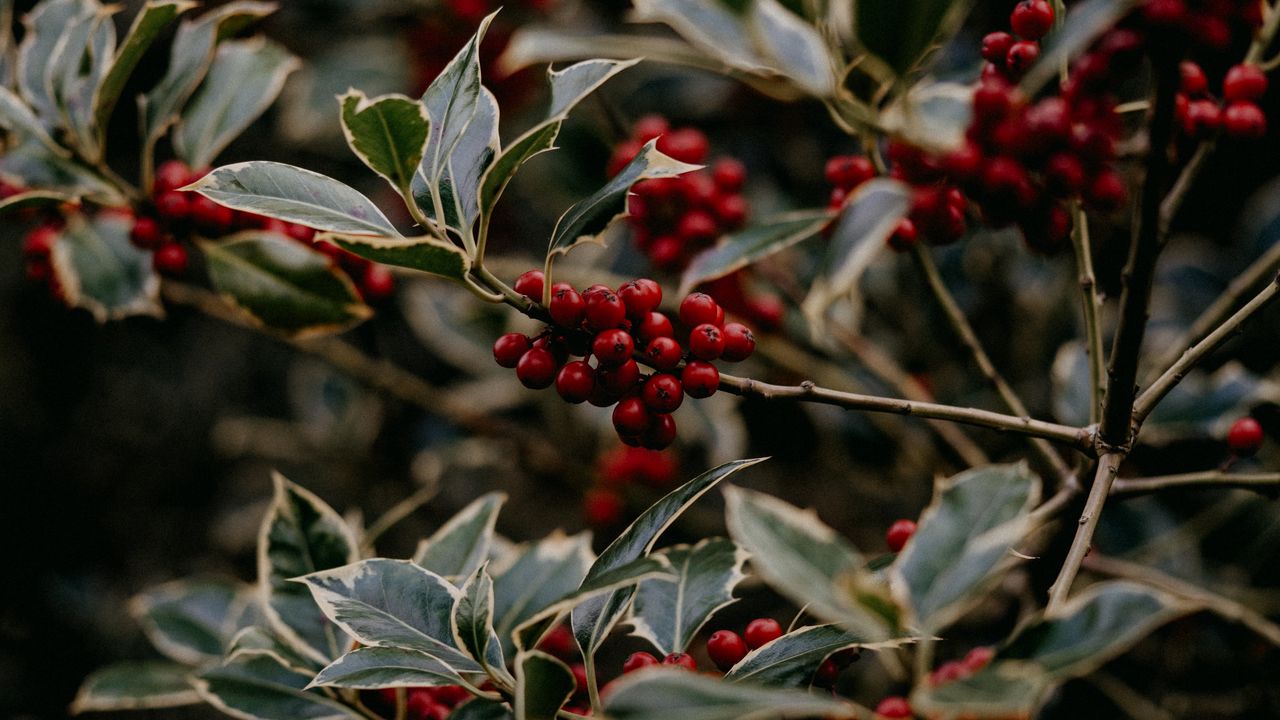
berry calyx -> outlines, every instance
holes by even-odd
[[[664,665],[670,665],[680,667],[692,671],[697,671],[696,661],[688,653],[672,653],[665,656],[661,662]]]
[[[712,634],[707,641],[706,646],[708,655],[720,670],[727,671],[743,659],[748,654],[748,648],[743,638],[736,633],[728,630],[720,630]]]
[[[1257,453],[1264,441],[1263,429],[1256,419],[1249,417],[1244,417],[1235,421],[1230,428],[1227,435],[1228,445],[1232,453],[1238,457],[1249,457]]]
[[[890,550],[896,553],[902,550],[913,535],[917,527],[914,521],[907,519],[901,519],[896,521],[891,525],[886,534],[886,542]]]
[[[743,637],[746,644],[752,650],[757,649],[782,636],[783,630],[780,624],[772,618],[757,618],[749,623],[744,630]]]

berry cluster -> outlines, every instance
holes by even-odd
[[[1221,53],[1250,38],[1263,22],[1262,5],[1248,0],[1149,0],[1142,5],[1137,19],[1145,29],[1154,35],[1153,41],[1174,47],[1188,44],[1194,49],[1200,49],[1212,53]]]
[[[552,322],[535,338],[512,332],[498,338],[493,347],[495,360],[503,367],[514,368],[521,383],[534,390],[554,386],[561,397],[569,403],[589,402],[598,407],[614,406],[612,418],[616,433],[629,446],[660,450],[673,443],[677,429],[672,413],[680,407],[686,394],[694,398],[710,397],[719,387],[719,372],[712,361],[721,359],[732,363],[746,359],[756,348],[752,331],[737,322],[725,322],[724,310],[709,295],[695,292],[680,302],[678,318],[685,334],[678,336],[671,320],[657,309],[663,297],[659,284],[646,278],[627,282],[616,291],[599,284],[580,292],[565,282],[550,287],[550,300],[545,309]],[[537,303],[544,294],[544,273],[532,269],[519,277],[514,289]],[[646,376],[641,372],[637,357],[656,371]],[[676,338],[685,337],[687,345]]]
[[[597,465],[597,485],[588,490],[583,496],[583,516],[587,523],[594,526],[609,526],[617,524],[621,520],[625,503],[621,492],[626,486],[641,485],[656,488],[666,488],[675,480],[678,467],[674,458],[663,452],[633,447],[622,446],[614,449],[602,456]]]
[[[713,633],[707,640],[706,647],[708,655],[716,666],[722,671],[727,671],[739,662],[752,650],[757,649],[782,636],[783,630],[780,624],[772,618],[758,618],[749,622],[741,635],[731,630],[720,630]]]
[[[1016,83],[1039,58],[1040,50],[1039,42],[1052,28],[1054,20],[1054,9],[1048,0],[1021,0],[1010,13],[1010,24],[1013,34],[1006,32],[993,32],[983,38],[981,55],[988,64],[983,67],[983,79],[998,79],[1008,83]]]
[[[992,647],[980,646],[969,651],[963,659],[945,662],[940,665],[931,672],[928,680],[931,685],[935,687],[971,676],[988,665],[996,653]]]
[[[405,720],[445,720],[461,705],[471,699],[471,693],[465,688],[459,685],[442,685],[438,686],[405,688]],[[387,713],[386,717],[394,717],[397,709],[397,691],[394,687],[373,691],[370,704],[376,709]]]
[[[1241,64],[1229,68],[1221,83],[1221,104],[1210,95],[1209,80],[1200,65],[1191,61],[1183,61],[1180,66],[1180,91],[1176,99],[1176,111],[1179,129],[1187,139],[1202,140],[1212,137],[1220,130],[1229,138],[1240,140],[1255,140],[1266,135],[1266,116],[1256,102],[1266,93],[1268,82],[1265,72],[1255,65]]]
[[[685,266],[693,255],[709,246],[722,234],[742,228],[750,209],[741,192],[746,179],[745,165],[733,158],[721,158],[711,168],[684,174],[678,177],[646,180],[636,184],[628,203],[628,212],[635,242],[657,268],[666,271],[677,271]],[[709,142],[701,131],[688,127],[672,130],[664,118],[650,114],[633,125],[632,136],[615,147],[608,166],[608,173],[611,178],[636,157],[647,141],[657,138],[657,149],[678,160],[693,164],[702,164],[709,155]]]

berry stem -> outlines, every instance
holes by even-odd
[[[844,392],[820,387],[810,382],[804,382],[797,386],[782,386],[720,373],[720,390],[741,396],[753,396],[768,400],[792,399],[842,407],[847,409],[889,413],[944,420],[1039,438],[1063,444],[1089,456],[1094,452],[1093,428],[1078,428],[1039,420],[977,409]]]
[[[912,246],[912,254],[932,293],[946,315],[953,330],[968,349],[983,375],[993,386],[1008,409],[1017,416],[1030,417],[1027,408],[1007,381],[994,365],[967,319],[945,284],[927,248],[917,244]],[[1066,463],[1053,447],[1043,440],[1043,436],[1033,436],[1032,445],[1035,451],[1053,471],[1056,478],[1065,483],[1073,477],[1073,473]]]
[[[1152,493],[1174,488],[1193,489],[1243,489],[1270,493],[1280,488],[1280,473],[1234,474],[1218,471],[1206,471],[1190,473],[1142,478],[1118,479],[1113,483],[1112,495],[1129,497]]]
[[[603,714],[602,704],[599,691],[594,653],[584,653],[585,657],[583,658],[587,683],[588,696],[593,716],[599,716]]]
[[[1072,584],[1091,545],[1092,538],[1098,524],[1102,510],[1120,466],[1125,456],[1125,452],[1113,451],[1105,454],[1100,458],[1095,475],[1083,513],[1079,519],[1079,526],[1067,557],[1054,583],[1050,589],[1046,613],[1051,614],[1062,606],[1066,601]]]
[[[1092,252],[1087,215],[1079,201],[1072,203],[1073,227],[1072,238],[1078,271],[1082,310],[1090,377],[1090,423],[1097,423],[1103,402],[1105,365],[1102,335],[1098,316],[1102,304],[1097,291],[1096,278],[1093,267]]]
[[[1256,312],[1272,301],[1280,291],[1280,275],[1253,298],[1196,344],[1186,349],[1175,363],[1171,366],[1146,390],[1136,400],[1133,412],[1133,423],[1140,425],[1161,400],[1182,380],[1191,369],[1228,339],[1239,332],[1243,323]]]

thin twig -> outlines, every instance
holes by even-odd
[[[928,250],[918,244],[913,247],[913,256],[935,298],[941,306],[953,329],[967,348],[985,378],[991,383],[1006,406],[1015,415],[1026,417],[1029,413],[1025,405],[994,365],[967,319],[945,284]],[[1067,464],[1052,446],[1040,439],[1032,439],[1032,447],[1052,469],[1058,479],[1065,482],[1073,474]]]
[[[1235,474],[1218,471],[1199,472],[1140,478],[1120,478],[1114,482],[1111,491],[1112,496],[1136,496],[1171,489],[1244,489],[1270,493],[1280,491],[1280,473]]]
[[[1087,455],[1094,453],[1094,438],[1092,428],[1079,428],[1023,417],[976,409],[845,392],[824,388],[807,381],[797,386],[785,386],[724,374],[720,374],[720,389],[741,396],[753,396],[768,400],[790,399],[832,405],[849,409],[940,419],[1044,439],[1065,445]]]
[[[1061,607],[1067,598],[1072,584],[1079,571],[1082,562],[1090,549],[1092,538],[1098,524],[1103,507],[1124,456],[1119,452],[1112,452],[1103,455],[1100,459],[1084,510],[1079,520],[1079,526],[1066,559],[1054,583],[1050,589],[1046,612],[1052,612]]]
[[[1077,201],[1072,204],[1073,223],[1072,238],[1075,253],[1081,297],[1082,313],[1090,378],[1090,422],[1096,424],[1103,400],[1105,365],[1101,326],[1099,316],[1101,301],[1097,291],[1096,277],[1094,271],[1087,216],[1081,204]]]
[[[1106,696],[1122,711],[1135,720],[1176,720],[1174,715],[1145,697],[1123,682],[1108,673],[1096,672],[1087,676],[1086,680]]]
[[[366,530],[361,541],[361,550],[366,554],[373,554],[375,543],[379,537],[392,527],[434,498],[439,492],[438,477],[432,477],[429,483],[395,505],[378,517]]]
[[[1133,422],[1139,426],[1155,407],[1198,363],[1232,336],[1239,332],[1243,323],[1256,312],[1272,301],[1280,290],[1280,276],[1200,341],[1183,352],[1180,358],[1137,398],[1133,412]]]

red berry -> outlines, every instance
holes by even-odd
[[[587,323],[593,330],[604,330],[621,326],[626,318],[626,307],[620,298],[608,288],[602,291],[589,294],[586,298],[586,307],[585,312]]]
[[[697,666],[695,661],[691,656],[686,653],[670,653],[662,659],[662,664],[667,665],[671,665],[683,668],[692,671],[697,671]]]
[[[756,344],[754,336],[747,327],[739,323],[726,323],[723,329],[724,347],[722,358],[729,362],[739,362],[748,358],[754,351]]]
[[[515,291],[536,303],[541,303],[544,287],[544,275],[542,271],[536,269],[527,271],[519,276],[514,283],[514,289]]]
[[[1252,102],[1244,101],[1238,101],[1228,105],[1222,116],[1222,122],[1223,128],[1227,135],[1235,139],[1252,140],[1260,139],[1266,135],[1267,128],[1265,115],[1259,107]]]
[[[1002,64],[1005,60],[1009,50],[1015,41],[1014,37],[1006,32],[998,31],[987,34],[983,37],[981,49],[981,57],[986,61],[997,64]]]
[[[826,658],[819,666],[815,672],[813,679],[813,684],[820,687],[828,688],[834,685],[839,676],[841,669],[837,663],[831,658]]]
[[[957,661],[948,661],[938,667],[930,673],[929,680],[932,685],[937,686],[952,682],[967,677],[970,673],[966,667],[961,663]]]
[[[652,416],[641,397],[632,396],[623,399],[616,405],[612,415],[613,424],[620,436],[638,436],[648,428],[652,420]]]
[[[904,251],[909,249],[918,241],[918,231],[914,222],[909,218],[901,218],[896,225],[892,233],[887,239],[887,244],[896,251]]]
[[[576,690],[579,693],[586,692],[588,680],[584,663],[573,663],[570,667],[572,673],[575,680]]]
[[[683,299],[679,308],[679,318],[682,324],[692,327],[706,323],[717,325],[723,320],[723,311],[718,304],[711,296],[704,293],[692,293]]]
[[[772,618],[757,618],[748,624],[744,632],[744,638],[748,648],[757,649],[782,636],[783,630],[780,624]]]
[[[507,368],[515,368],[521,358],[529,349],[531,345],[528,337],[519,333],[508,333],[498,337],[493,346],[494,358],[498,365]]]
[[[632,129],[632,137],[637,140],[643,143],[658,137],[668,132],[670,128],[666,119],[659,115],[652,114],[644,116],[637,120]]]
[[[567,283],[556,283],[552,289],[551,299],[548,308],[549,313],[554,323],[566,328],[576,328],[581,322],[585,314],[586,303],[580,294],[571,286]]]
[[[432,720],[447,717],[448,711],[437,704],[425,688],[409,688],[406,700],[406,716],[415,720]],[[440,709],[444,709],[444,716],[439,713]]]
[[[657,147],[659,151],[677,160],[687,163],[697,164],[702,162],[706,159],[709,149],[709,144],[705,135],[699,130],[692,128],[682,128],[663,135],[658,140]]]
[[[656,282],[647,278],[640,278],[626,283],[621,286],[617,293],[625,305],[627,316],[633,318],[643,318],[657,309],[661,302],[662,296],[661,286]]]
[[[47,281],[52,277],[53,270],[50,260],[48,256],[30,256],[25,260],[24,267],[24,272],[27,279],[33,282],[40,283]]]
[[[671,338],[661,337],[650,341],[644,352],[649,364],[660,370],[670,371],[677,367],[684,352],[678,342]]]
[[[551,351],[545,347],[534,346],[523,354],[517,363],[516,368],[517,377],[524,386],[533,389],[540,389],[548,387],[554,382],[557,370],[557,362]]]
[[[620,397],[632,389],[640,381],[640,369],[634,359],[629,359],[618,367],[611,369],[597,369],[597,383],[603,387],[610,394]]]
[[[597,359],[601,367],[610,368],[618,366],[630,359],[634,351],[634,344],[632,338],[626,331],[614,328],[602,331],[596,335],[592,343],[592,353]]]
[[[600,526],[614,525],[621,519],[623,510],[623,500],[616,492],[602,488],[592,488],[585,493],[583,499],[583,511],[585,520],[591,525]]]
[[[1239,64],[1229,69],[1223,81],[1223,100],[1229,103],[1236,101],[1252,101],[1261,98],[1265,93],[1269,82],[1264,72],[1257,65]]]
[[[300,242],[308,244],[314,240],[316,233],[315,229],[307,226],[295,223],[287,223],[286,234],[291,238]]]
[[[148,216],[141,216],[135,219],[134,224],[130,232],[130,240],[136,246],[143,249],[152,249],[159,245],[164,234],[156,219]]]
[[[908,519],[901,519],[896,521],[891,525],[886,534],[886,541],[889,548],[892,552],[900,552],[904,547],[913,535],[916,529],[916,523]]]
[[[682,175],[674,180],[680,190],[680,194],[686,204],[691,207],[704,207],[710,204],[719,192],[712,178],[703,170]]]
[[[723,354],[725,347],[725,337],[718,326],[708,323],[704,323],[695,327],[690,333],[689,348],[691,354],[699,359],[710,361],[718,358]]]
[[[1109,169],[1104,169],[1097,174],[1089,184],[1085,194],[1085,199],[1091,207],[1106,212],[1115,212],[1124,206],[1127,196],[1127,190],[1123,179],[1116,171]]]
[[[1085,168],[1078,158],[1073,154],[1066,152],[1062,152],[1051,156],[1045,164],[1044,173],[1046,185],[1051,192],[1057,196],[1062,197],[1072,196],[1079,192],[1085,181]]]
[[[385,300],[393,294],[395,287],[395,277],[387,267],[374,263],[370,263],[365,267],[361,280],[361,289],[363,297],[368,301],[378,301]]]
[[[1188,103],[1186,110],[1182,116],[1183,130],[1186,135],[1195,139],[1203,139],[1208,137],[1218,130],[1221,123],[1221,111],[1216,102],[1208,99],[1200,99]]]
[[[163,245],[156,250],[153,255],[153,265],[156,271],[165,275],[181,275],[186,271],[189,261],[188,252],[184,246],[176,242],[171,242]]]
[[[191,205],[190,197],[187,193],[170,190],[156,197],[155,202],[157,212],[160,217],[171,222],[183,221],[189,217]]]
[[[665,315],[659,312],[651,312],[633,328],[641,342],[648,343],[657,338],[673,336],[674,330],[670,319]]]
[[[1010,16],[1010,23],[1013,30],[1017,35],[1027,40],[1037,40],[1044,36],[1053,27],[1054,13],[1051,4],[1045,0],[1022,0],[1015,7]]]
[[[1197,63],[1190,61],[1183,61],[1180,65],[1180,91],[1189,96],[1199,96],[1208,92],[1208,80],[1203,70]]]
[[[695,210],[682,215],[677,226],[677,235],[687,243],[700,243],[712,240],[717,236],[718,228],[716,221],[709,213],[699,210]]]
[[[737,192],[744,184],[746,176],[746,167],[739,161],[732,158],[723,158],[715,163],[712,169],[712,178],[717,188],[726,192]]]
[[[651,450],[662,450],[668,447],[675,439],[677,430],[675,421],[671,414],[658,414],[653,416],[653,420],[650,426],[640,437],[641,445],[645,448]]]
[[[722,671],[727,671],[743,659],[748,654],[748,648],[742,637],[736,633],[728,630],[720,630],[710,636],[706,644],[707,652],[714,664]]]
[[[987,82],[979,85],[974,92],[973,101],[974,120],[977,125],[991,127],[1008,115],[1015,103],[1015,98],[1013,90],[1003,83]]]
[[[191,200],[189,210],[191,219],[202,231],[212,235],[218,235],[225,234],[231,228],[234,218],[234,211],[227,207],[220,205],[205,197],[197,195]]]
[[[168,191],[184,186],[190,182],[190,169],[181,161],[175,159],[164,162],[157,166],[155,172],[153,194],[157,196]]]
[[[537,648],[562,659],[568,659],[576,653],[577,647],[572,631],[563,623],[552,628],[537,644]]]
[[[898,696],[891,696],[883,699],[875,708],[875,715],[879,717],[895,719],[909,718],[912,717],[912,711],[909,704],[905,698]]]
[[[555,384],[558,393],[565,401],[576,404],[584,402],[590,397],[595,386],[595,370],[582,360],[566,363],[559,371],[556,377]]]
[[[22,251],[26,257],[47,257],[51,252],[60,232],[58,228],[50,225],[41,225],[28,232],[23,240]]]
[[[623,674],[634,672],[645,667],[655,666],[659,664],[659,660],[651,654],[646,652],[636,652],[629,655],[623,664],[622,669]]]
[[[961,662],[964,667],[970,674],[975,673],[987,666],[994,657],[995,651],[992,647],[986,646],[980,646],[972,649],[968,652]]]
[[[679,408],[683,401],[684,393],[680,380],[674,375],[667,373],[661,373],[650,377],[645,383],[642,389],[642,398],[649,409],[656,413],[670,413]]]
[[[718,197],[715,202],[714,211],[721,224],[727,229],[732,230],[742,227],[746,221],[749,211],[748,203],[741,195],[733,194]]]
[[[719,373],[716,367],[710,363],[697,360],[690,360],[685,366],[681,374],[681,383],[685,392],[691,397],[698,398],[706,398],[715,393],[719,384]]]
[[[1235,421],[1230,428],[1227,437],[1228,445],[1232,453],[1240,457],[1248,457],[1257,453],[1263,443],[1264,437],[1261,425],[1253,417],[1244,417]]]
[[[982,167],[983,155],[981,149],[971,141],[966,143],[948,154],[943,159],[943,166],[950,177],[958,181],[967,182],[977,177]]]
[[[1008,72],[1016,77],[1021,77],[1039,58],[1039,46],[1034,42],[1027,40],[1023,40],[1015,43],[1011,46],[1006,59],[1006,65]]]
[[[664,270],[677,270],[683,260],[684,252],[683,242],[677,237],[673,235],[666,235],[654,239],[649,250],[649,259],[658,268]]]

